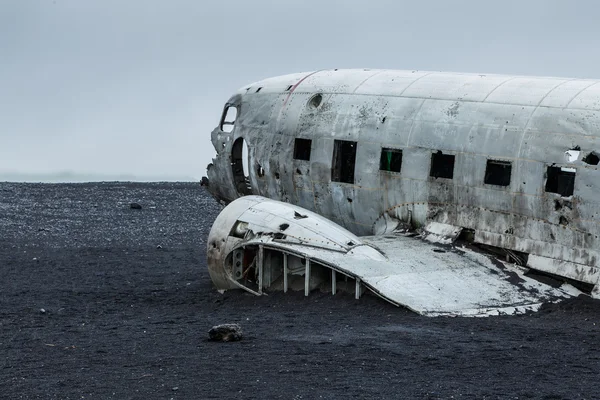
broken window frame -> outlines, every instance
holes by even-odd
[[[354,184],[355,182],[355,169],[356,165],[357,143],[356,141],[342,140],[335,139],[334,142],[334,146],[332,158],[331,177],[331,182],[336,182]]]
[[[585,155],[582,159],[583,162],[589,165],[596,166],[600,164],[600,158],[599,154],[595,151],[592,151]]]
[[[574,187],[576,175],[576,171],[575,168],[567,167],[562,167],[554,165],[548,165],[546,172],[546,180],[544,190],[547,193],[553,193],[558,194],[562,197],[571,197],[574,193]]]
[[[380,158],[380,171],[387,172],[396,173],[400,173],[402,168],[402,163],[403,153],[402,149],[390,148],[382,148]]]
[[[453,175],[455,166],[455,154],[443,153],[440,149],[436,152],[432,153],[430,165],[430,172],[429,176],[433,178],[453,179]],[[443,164],[449,164],[449,160],[451,160],[451,167],[452,168],[448,169],[448,165]],[[448,170],[450,172],[448,175]]]
[[[312,139],[300,138],[295,138],[294,145],[294,150],[293,157],[295,160],[306,161],[310,161],[312,146]]]
[[[318,93],[316,94],[310,98],[307,104],[310,108],[315,109],[320,108],[318,107],[322,104],[323,98],[323,97],[322,93]]]
[[[233,131],[239,112],[238,107],[228,104],[224,108],[219,126],[220,130],[226,133],[229,133]],[[233,115],[233,121],[229,121],[227,120],[230,115],[230,110],[233,109],[236,111]]]
[[[510,186],[511,181],[512,169],[512,162],[503,160],[491,159],[487,159],[485,172],[484,179],[484,184],[492,185],[497,186],[506,187]]]

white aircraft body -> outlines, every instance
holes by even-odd
[[[358,299],[365,290],[425,315],[483,315],[520,312],[579,293],[567,281],[600,298],[600,81],[593,80],[386,70],[328,70],[274,77],[243,87],[227,101],[219,126],[211,134],[217,154],[208,168],[207,189],[221,202],[228,205],[216,219],[208,239],[208,267],[218,290],[240,288],[259,295],[272,290],[302,289],[308,295],[313,289],[352,290]],[[531,277],[531,270],[548,274],[566,283],[550,286]]]

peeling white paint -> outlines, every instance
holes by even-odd
[[[222,132],[217,126],[211,137],[218,154],[208,168],[209,190],[220,201],[228,203],[245,194],[251,193],[293,204],[313,212],[358,236],[385,235],[401,230],[422,228],[433,223],[456,227],[471,233],[475,242],[528,256],[542,270],[584,283],[600,266],[600,171],[595,158],[585,163],[583,155],[596,154],[600,137],[600,81],[589,80],[411,71],[327,70],[270,78],[245,87],[227,101],[227,106],[236,106],[239,110],[232,133]],[[342,167],[355,169],[351,183],[332,181],[335,139],[356,142],[355,162]],[[510,165],[509,185],[486,184],[487,160],[500,160]],[[451,177],[442,177],[430,175],[432,154],[439,151],[454,157]],[[248,157],[247,178],[239,175],[232,160],[232,149],[241,137],[248,143]],[[394,148],[402,151],[401,171],[380,170],[381,148]],[[294,159],[294,142],[297,137],[311,141],[310,160]],[[557,170],[574,175],[572,190],[564,190],[570,176],[562,176],[548,186],[548,173]],[[536,257],[557,261],[551,268],[536,262]],[[310,106],[310,100],[320,94],[323,99],[317,107]],[[447,243],[455,236],[441,232]]]
[[[421,236],[427,241],[432,243],[449,244],[453,243],[457,238],[462,231],[462,227],[446,224],[441,223],[432,221],[427,224],[424,228]]]
[[[569,150],[565,152],[565,154],[567,162],[572,163],[579,160],[581,152],[582,151],[576,150]]]
[[[567,292],[545,285],[525,276],[522,269],[493,261],[487,256],[465,248],[437,247],[422,239],[398,235],[374,236],[359,238],[341,227],[316,214],[298,207],[257,196],[246,196],[231,203],[218,217],[209,236],[209,271],[218,289],[245,288],[253,293],[261,293],[263,287],[274,285],[280,274],[290,258],[306,261],[306,269],[300,273],[319,267],[331,270],[355,280],[356,284],[369,290],[394,304],[403,306],[426,316],[454,315],[469,316],[481,316],[518,313],[537,310],[542,303],[555,301],[571,296]],[[265,276],[276,277],[274,281],[265,281],[259,276],[259,288],[244,286],[244,280],[232,273],[231,255],[240,249],[244,251],[252,246],[287,256],[264,262],[260,269]],[[230,236],[240,221],[247,227],[243,239]],[[305,294],[311,292],[310,276],[305,274]],[[253,264],[246,260],[241,270],[253,268]],[[437,232],[449,232],[448,227],[437,226]],[[297,212],[307,218],[296,219]]]

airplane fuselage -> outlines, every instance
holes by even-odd
[[[293,204],[315,212],[360,236],[386,233],[401,223],[417,229],[432,221],[460,227],[471,233],[474,242],[525,254],[531,267],[585,283],[596,284],[599,278],[600,173],[598,166],[600,151],[600,81],[411,71],[329,70],[267,79],[242,88],[226,104],[221,123],[211,134],[217,155],[208,169],[209,189],[215,197],[227,203],[241,196],[255,194]],[[247,166],[243,146],[248,148]]]

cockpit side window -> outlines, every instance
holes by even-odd
[[[226,106],[222,116],[221,121],[220,127],[221,131],[229,133],[233,130],[235,122],[237,117],[238,111],[237,107],[233,106]]]

